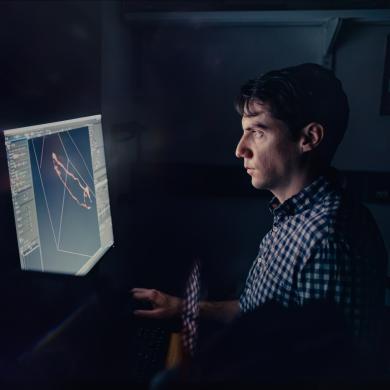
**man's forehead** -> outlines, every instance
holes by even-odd
[[[244,110],[243,117],[256,117],[263,116],[267,114],[270,114],[270,108],[268,104],[257,99],[252,99],[248,101],[247,101],[244,107]]]

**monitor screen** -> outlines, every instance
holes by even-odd
[[[100,115],[9,130],[4,131],[19,253],[22,270],[85,275],[113,244],[113,237],[102,129]]]

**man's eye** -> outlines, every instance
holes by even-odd
[[[260,130],[254,130],[253,132],[255,137],[257,138],[261,138],[264,134],[264,132]]]

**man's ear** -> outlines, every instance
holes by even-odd
[[[316,122],[311,122],[302,129],[300,141],[300,147],[302,153],[310,151],[318,147],[323,140],[324,136],[324,127],[320,124]]]

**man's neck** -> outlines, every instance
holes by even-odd
[[[313,182],[321,173],[317,170],[310,171],[304,172],[298,175],[293,176],[285,185],[279,188],[275,189],[270,189],[273,195],[279,200],[280,204],[284,203],[288,199],[299,193],[304,188]]]

